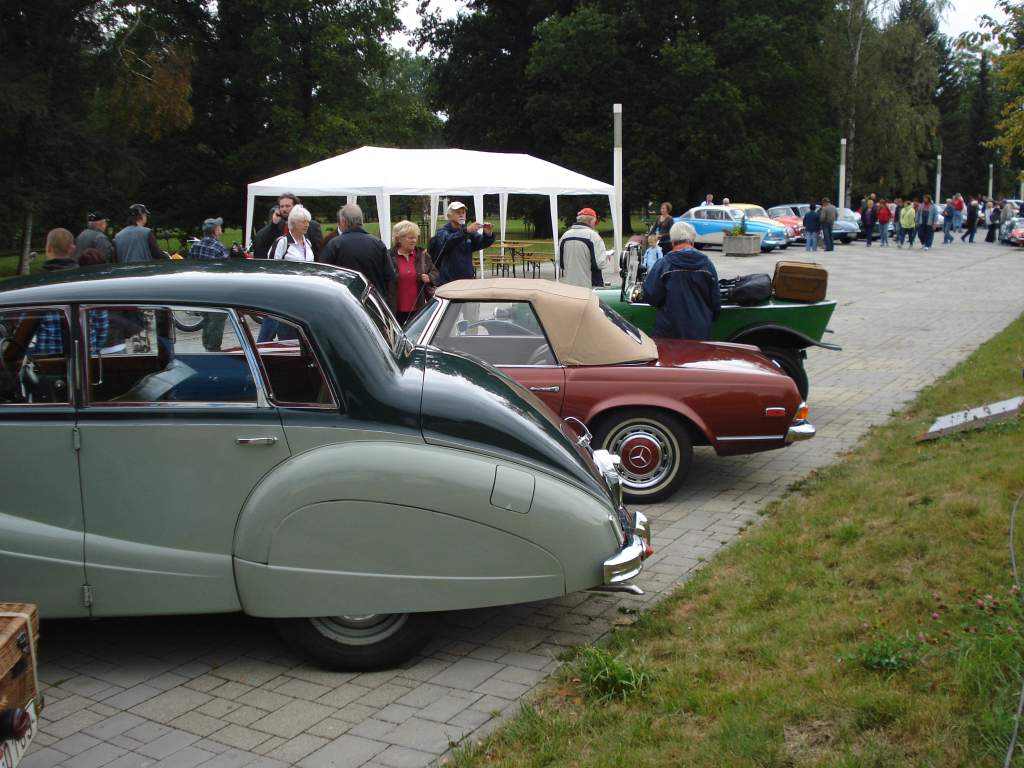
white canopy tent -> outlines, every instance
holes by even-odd
[[[505,240],[508,194],[540,194],[549,196],[551,221],[555,244],[558,239],[557,199],[558,195],[603,195],[608,197],[613,220],[615,253],[621,251],[621,231],[617,216],[614,187],[529,155],[497,153],[456,149],[401,149],[364,146],[357,149],[247,186],[246,233],[251,234],[255,196],[274,196],[287,192],[302,196],[346,196],[351,203],[359,196],[373,196],[376,201],[382,237],[387,243],[391,227],[390,200],[391,195],[429,195],[431,200],[431,236],[435,229],[438,216],[438,202],[441,196],[472,198],[476,221],[483,221],[483,198],[486,193],[499,195],[499,238]]]

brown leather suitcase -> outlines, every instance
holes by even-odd
[[[776,263],[772,284],[775,298],[793,301],[818,302],[825,298],[827,287],[827,270],[820,264],[811,262],[789,261],[781,261]]]
[[[31,604],[0,602],[0,710],[15,708],[27,708],[28,703],[35,700],[37,712],[40,708],[36,668],[36,655],[39,630],[39,618],[36,606]]]

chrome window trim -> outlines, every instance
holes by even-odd
[[[269,400],[261,373],[261,369],[255,357],[254,350],[250,347],[248,334],[243,332],[241,325],[241,320],[235,308],[231,307],[227,309],[234,327],[236,336],[249,364],[251,374],[257,389],[257,397],[256,404],[257,408],[272,408]]]
[[[75,402],[73,386],[72,368],[75,362],[70,357],[71,353],[65,351],[65,356],[67,360],[65,381],[68,388],[67,402],[61,403],[0,403],[0,408],[75,408]],[[15,305],[13,306],[0,306],[0,316],[11,312],[39,310],[44,311],[58,311],[64,315],[67,346],[74,347],[71,318],[71,305]]]
[[[438,298],[431,317],[428,321],[418,339],[414,340],[414,344],[419,345],[430,344],[442,317],[450,301],[442,298]]]
[[[233,326],[240,345],[249,365],[249,370],[257,390],[256,399],[252,402],[198,401],[180,402],[163,402],[157,401],[117,403],[106,401],[92,402],[89,396],[89,365],[85,364],[83,373],[80,408],[99,413],[105,409],[118,410],[125,408],[162,410],[167,409],[259,409],[262,381],[253,371],[251,361],[245,351],[244,343],[237,324],[233,321]],[[87,313],[89,309],[109,309],[130,308],[174,311],[178,310],[198,312],[220,312],[232,317],[234,310],[230,307],[216,307],[169,304],[135,303],[96,303],[79,305],[80,329],[87,335]],[[89,354],[88,345],[84,345],[83,354],[87,363]]]

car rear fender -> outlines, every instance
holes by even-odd
[[[693,445],[713,445],[713,436],[709,427],[701,417],[684,403],[674,399],[654,396],[645,396],[642,406],[668,411],[682,419],[690,434]],[[635,397],[623,397],[602,401],[594,406],[585,421],[588,425],[595,425],[600,421],[614,416],[617,411],[637,408],[640,404]]]
[[[332,444],[303,453],[281,464],[254,489],[241,514],[235,533],[234,566],[240,602],[246,614],[275,617],[452,610],[546,599],[602,584],[601,564],[620,544],[608,520],[611,505],[543,471],[467,451],[396,440],[381,439]]]
[[[789,327],[775,324],[765,323],[746,327],[732,334],[726,341],[736,343],[750,344],[761,348],[770,347],[801,350],[811,346],[815,346],[839,352],[842,348],[838,345],[826,342],[818,341],[801,332]]]

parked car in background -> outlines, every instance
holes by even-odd
[[[685,221],[694,227],[697,237],[697,245],[722,244],[725,235],[738,227],[745,226],[747,234],[761,235],[761,251],[769,251],[789,245],[785,227],[771,220],[759,206],[750,206],[743,208],[733,205],[728,206],[714,205],[716,206],[695,207],[674,220]],[[758,212],[747,213],[756,208]]]
[[[1017,246],[1024,245],[1024,217],[1018,216],[1010,219],[1000,228],[999,239],[1001,243]]]
[[[798,216],[789,206],[782,205],[770,207],[767,211],[769,217],[773,220],[787,227],[787,235],[790,229],[793,231],[791,242],[804,242],[804,229],[802,217]]]
[[[586,423],[597,445],[620,458],[626,500],[652,502],[670,497],[685,480],[694,445],[710,445],[721,456],[772,450],[814,436],[814,428],[807,420],[807,409],[793,381],[754,347],[679,340],[653,340],[610,308],[589,289],[549,281],[504,278],[454,281],[439,288],[432,302],[406,328],[415,343],[470,355],[492,364],[537,394],[557,416]]]
[[[37,603],[44,618],[240,612],[274,619],[287,642],[324,664],[353,670],[392,665],[414,653],[431,636],[433,612],[549,599],[582,589],[629,590],[650,550],[650,529],[642,514],[627,512],[612,457],[594,451],[527,390],[478,360],[410,343],[379,296],[359,273],[325,265],[236,259],[102,266],[0,282],[0,457],[5,479],[0,504],[0,568],[6,598]],[[172,314],[179,309],[204,315],[203,334],[175,331]]]
[[[859,217],[855,216],[853,211],[848,208],[841,208],[832,229],[833,240],[844,244],[848,244],[857,238],[860,233]],[[788,211],[802,222],[804,216],[809,210],[809,203],[790,203],[788,204],[780,204],[769,209],[769,213],[774,216],[784,211]]]

